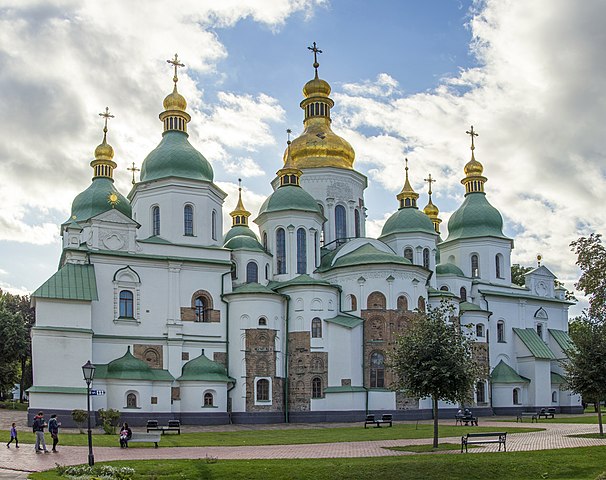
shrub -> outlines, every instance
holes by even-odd
[[[114,409],[107,409],[109,410],[99,409],[98,413],[101,420],[103,429],[105,433],[109,435],[116,434],[116,427],[118,424],[121,415],[119,411]]]
[[[75,410],[72,410],[71,415],[73,420],[77,425],[79,429],[79,431],[82,435],[84,433],[83,428],[84,423],[88,420],[87,419],[88,415],[86,411],[77,409],[73,409]]]
[[[56,471],[59,476],[70,478],[86,479],[91,478],[98,478],[112,480],[130,480],[134,477],[135,469],[128,467],[116,467],[105,465],[91,467],[87,465],[71,466],[63,466],[56,463]]]

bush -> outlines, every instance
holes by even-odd
[[[57,464],[56,469],[57,474],[62,477],[84,479],[95,478],[99,478],[111,480],[130,480],[134,477],[135,469],[128,467],[116,467],[105,465],[91,467],[87,465],[71,466],[64,466]]]
[[[105,433],[109,435],[116,434],[116,428],[118,424],[121,415],[119,411],[114,409],[107,409],[109,410],[99,409],[98,413],[101,420],[103,429]]]
[[[71,415],[73,420],[77,425],[79,429],[80,434],[84,434],[83,427],[84,424],[87,420],[88,416],[87,412],[83,410],[75,409],[76,410],[72,410]]]

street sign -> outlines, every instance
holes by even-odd
[[[90,395],[95,396],[101,396],[106,394],[105,390],[99,390],[91,389],[90,391]]]

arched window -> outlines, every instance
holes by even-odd
[[[352,294],[351,297],[351,311],[356,311],[357,309],[357,300],[356,296]]]
[[[479,337],[484,337],[484,325],[482,324],[477,324],[476,327],[476,336]]]
[[[159,236],[160,234],[160,210],[159,206],[154,206],[152,209],[152,235],[155,236]]]
[[[237,264],[234,262],[231,267],[231,278],[232,280],[236,280],[237,278]]]
[[[200,296],[195,298],[194,302],[195,318],[194,322],[206,322],[207,320],[206,307],[205,302],[203,297]]]
[[[257,381],[256,400],[259,401],[268,401],[270,400],[269,393],[269,380],[265,379],[261,379]]]
[[[211,231],[212,239],[215,240],[217,239],[217,214],[215,210],[213,210],[211,216]]]
[[[261,326],[267,326],[267,321],[266,317],[260,317],[258,321],[258,325]]]
[[[263,232],[263,238],[262,236],[263,242],[263,247],[266,251],[268,246],[267,240],[268,240],[266,232]]]
[[[268,280],[269,280],[269,268],[270,268],[269,264],[266,264],[265,267],[265,279]]]
[[[126,407],[129,408],[137,408],[137,397],[135,393],[128,393],[126,399]]]
[[[449,287],[446,285],[442,285],[440,288],[441,291],[445,291],[447,292],[449,291]]]
[[[505,341],[505,326],[504,322],[501,320],[497,322],[497,342],[502,343],[506,342]]]
[[[520,389],[518,388],[514,388],[512,394],[513,405],[518,405],[521,403],[520,394]]]
[[[403,295],[402,295],[398,297],[397,302],[397,309],[401,311],[407,311],[408,309],[408,302],[407,298]]]
[[[361,232],[360,213],[358,209],[354,209],[354,233],[356,238],[360,238]]]
[[[367,309],[386,309],[386,297],[380,292],[376,291],[371,293],[368,297],[367,302]]]
[[[413,254],[413,249],[409,247],[408,247],[404,249],[404,257],[412,263],[414,263],[413,258],[414,252]]]
[[[471,254],[471,274],[473,278],[479,277],[479,257],[477,254],[473,254],[472,256]]]
[[[299,228],[297,231],[297,274],[305,274],[307,269],[307,253],[306,232],[304,228]]]
[[[384,355],[379,352],[372,352],[370,360],[370,388],[382,388],[385,386],[384,377]]]
[[[430,267],[430,252],[428,248],[424,248],[426,249],[423,249],[423,267],[429,269]]]
[[[184,235],[189,236],[193,236],[193,207],[190,205],[185,205],[184,210]]]
[[[476,387],[476,403],[479,404],[484,403],[486,402],[485,389],[485,383],[483,382],[477,382]]]
[[[286,273],[286,253],[285,236],[285,232],[283,228],[279,228],[276,232],[276,274],[282,274]]]
[[[119,297],[119,309],[120,317],[127,318],[134,318],[134,296],[132,291],[126,290],[121,290]]]
[[[461,301],[467,301],[467,294],[466,289],[465,287],[461,287],[460,290],[460,297]]]
[[[322,398],[322,382],[321,378],[317,377],[312,378],[312,398]]]
[[[552,403],[557,403],[558,401],[558,391],[554,390],[553,392],[552,390]]]
[[[543,324],[541,323],[537,323],[536,328],[537,333],[540,338],[543,339]]]
[[[207,407],[211,407],[214,405],[214,401],[213,394],[209,392],[205,392],[203,400],[204,400],[204,406]]]
[[[496,277],[499,278],[503,278],[503,257],[500,253],[495,256],[495,265]]]
[[[246,273],[246,283],[258,283],[258,267],[256,263],[252,261],[247,264]]]
[[[335,208],[335,224],[336,240],[344,239],[347,237],[346,218],[346,212],[345,207],[341,205],[337,205]]]
[[[311,326],[311,330],[312,338],[322,338],[322,324],[321,319],[316,317],[317,318],[312,319]]]
[[[319,251],[319,236],[317,231],[315,231],[314,234],[314,265],[315,267],[319,266],[319,255],[318,257]]]
[[[418,307],[417,307],[420,312],[425,312],[425,301],[424,297],[420,296],[419,295],[418,302]]]

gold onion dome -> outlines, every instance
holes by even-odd
[[[460,181],[466,187],[466,194],[479,192],[484,193],[484,184],[488,179],[482,175],[483,171],[483,165],[475,159],[474,151],[475,149],[474,137],[479,136],[474,130],[473,125],[466,133],[471,136],[471,158],[464,168],[465,177]]]
[[[187,103],[185,98],[177,91],[177,87],[175,83],[172,93],[166,96],[163,102],[164,109],[168,111],[173,110],[185,111],[187,107]]]
[[[333,132],[330,126],[331,122],[330,111],[335,102],[329,97],[331,90],[329,83],[318,77],[318,69],[317,54],[321,52],[314,42],[313,47],[307,47],[314,52],[314,64],[315,74],[314,78],[306,83],[303,89],[304,100],[299,105],[305,111],[304,122],[304,131],[299,137],[295,138],[284,153],[283,160],[286,165],[290,154],[290,163],[292,167],[300,169],[310,168],[331,167],[347,169],[352,169],[355,158],[355,153],[351,145],[344,139]]]
[[[439,209],[438,208],[430,199],[428,203],[424,208],[423,210],[425,214],[431,218],[432,217],[437,217],[439,213]]]
[[[95,160],[112,160],[114,156],[114,151],[112,146],[107,143],[106,139],[106,135],[104,133],[104,137],[102,143],[97,146],[94,153]]]

